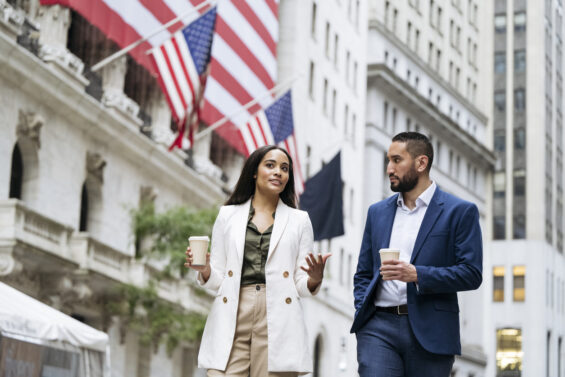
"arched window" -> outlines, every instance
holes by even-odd
[[[88,192],[86,182],[85,182],[82,187],[81,198],[80,215],[79,226],[79,231],[83,232],[87,231],[88,215]]]
[[[13,198],[22,199],[23,168],[23,161],[19,146],[16,144],[13,150],[12,157],[11,175],[10,184],[9,198]]]

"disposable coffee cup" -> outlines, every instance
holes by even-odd
[[[381,263],[385,261],[392,260],[398,260],[400,255],[400,250],[398,249],[387,248],[383,248],[379,250],[380,257],[381,259]]]
[[[209,240],[209,236],[192,236],[188,238],[188,239],[193,257],[192,266],[202,266],[206,265],[206,259],[208,248]]]

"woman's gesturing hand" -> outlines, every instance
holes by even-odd
[[[329,253],[323,255],[320,253],[315,257],[313,253],[309,253],[305,258],[308,265],[308,269],[303,266],[299,267],[306,272],[309,277],[307,285],[310,291],[314,292],[321,283],[323,279],[323,275],[325,266],[327,259],[333,254]]]
[[[209,277],[211,272],[210,265],[210,254],[207,254],[206,259],[206,264],[204,265],[193,265],[193,255],[190,247],[187,247],[185,254],[186,256],[186,262],[184,265],[185,267],[190,268],[200,273],[201,273],[202,277],[204,281],[207,281]]]

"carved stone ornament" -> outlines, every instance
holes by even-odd
[[[44,118],[40,115],[34,112],[30,111],[24,111],[20,110],[19,113],[18,126],[17,124],[16,132],[17,138],[27,138],[31,140],[35,145],[38,149],[40,146],[40,130],[44,123]]]
[[[0,255],[0,276],[16,275],[20,273],[23,269],[23,267],[21,263],[15,259],[14,255],[10,253],[6,253],[2,252]]]
[[[0,29],[9,32],[14,38],[21,33],[22,26],[25,20],[25,12],[21,9],[17,9],[12,6],[8,4],[6,0],[0,0]]]
[[[101,182],[103,182],[103,170],[106,165],[106,161],[102,158],[100,154],[93,152],[87,152],[87,170],[88,174],[96,178]]]
[[[149,186],[142,186],[140,189],[140,203],[154,203],[157,196],[157,192],[156,191],[153,187]]]

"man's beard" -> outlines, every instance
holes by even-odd
[[[390,187],[392,191],[397,192],[402,192],[402,193],[410,191],[418,184],[419,177],[415,168],[413,168],[408,172],[407,172],[405,176],[401,179],[395,176],[393,176],[397,178],[397,184],[390,183]]]

